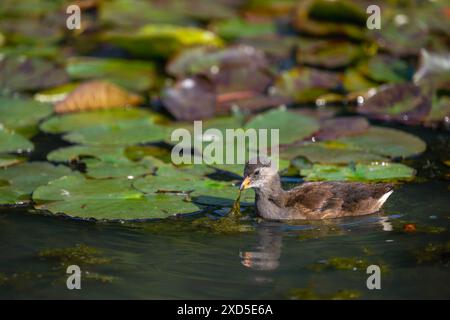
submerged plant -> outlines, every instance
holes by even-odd
[[[44,260],[50,261],[54,261],[58,262],[60,267],[65,267],[73,264],[78,265],[94,265],[107,264],[111,262],[111,259],[107,258],[101,256],[101,251],[93,247],[88,246],[83,244],[78,244],[73,247],[44,249],[37,253],[38,257]]]

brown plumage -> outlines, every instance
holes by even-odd
[[[322,219],[364,215],[378,212],[393,190],[392,184],[378,183],[334,182],[308,182],[287,191],[282,189],[278,172],[267,163],[263,164],[259,160],[256,164],[247,163],[244,172],[244,180],[240,189],[254,188],[256,193],[256,208],[259,215],[267,219]]]

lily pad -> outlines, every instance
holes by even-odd
[[[60,68],[49,61],[39,58],[31,58],[23,57],[3,57],[0,61],[0,87],[10,91],[24,91],[45,89],[60,85],[68,82],[68,77],[64,69]]]
[[[106,59],[102,58],[84,57],[75,57],[69,59],[67,63],[67,72],[72,79],[79,80],[88,80],[97,79],[111,82],[129,90],[136,91],[144,91],[149,89],[155,84],[155,68],[153,64],[147,61],[129,60],[113,58]]]
[[[365,75],[374,80],[380,82],[388,82],[392,83],[403,82],[410,80],[412,76],[412,71],[408,64],[403,60],[386,55],[377,55],[369,59],[366,64],[361,65],[358,67]]]
[[[239,191],[238,187],[234,187],[231,183],[204,178],[195,177],[184,173],[183,175],[170,177],[163,175],[156,176],[150,175],[137,180],[132,184],[135,188],[145,193],[151,194],[156,193],[185,193],[192,197],[194,202],[201,204],[219,206],[228,206],[232,205]],[[254,199],[254,194],[250,193],[245,193],[242,198],[243,205],[250,205]]]
[[[151,173],[155,169],[154,164],[148,157],[143,160],[138,162],[127,161],[129,162],[109,162],[103,161],[96,159],[86,159],[83,161],[86,166],[86,176],[96,179],[119,178],[124,178],[131,179]]]
[[[117,45],[137,57],[169,57],[175,53],[185,48],[207,45],[212,46],[222,46],[222,40],[213,33],[209,31],[193,27],[185,27],[173,25],[155,24],[149,24],[132,33],[128,32],[124,32],[112,31],[103,35],[103,40]]]
[[[355,162],[369,163],[375,161],[387,161],[385,157],[365,151],[346,148],[346,145],[332,142],[320,142],[305,145],[298,147],[290,147],[282,151],[281,152],[281,157],[292,159],[299,156],[307,158],[311,163],[332,164],[345,164]]]
[[[58,178],[62,176],[74,174],[68,167],[62,166],[56,166],[43,162],[31,162],[13,166],[0,170],[0,181],[5,181],[6,183],[0,185],[0,204],[19,204],[28,201],[32,192],[39,186],[45,184],[49,181]]]
[[[159,194],[155,195],[145,195],[135,189],[131,186],[132,180],[123,179],[89,180],[80,176],[68,176],[52,181],[46,185],[37,188],[33,194],[33,200],[37,203],[36,208],[46,210],[56,214],[61,213],[74,217],[87,219],[108,220],[127,220],[146,219],[165,218],[173,215],[196,212],[200,209],[191,202],[186,202],[183,197],[174,195]]]
[[[320,96],[338,88],[341,84],[340,76],[338,73],[302,67],[297,67],[281,73],[276,80],[275,85],[276,89],[282,94],[293,98],[297,102],[309,102],[314,101]]]
[[[245,126],[246,129],[252,128],[255,129],[279,129],[279,144],[288,144],[305,138],[311,135],[319,129],[318,122],[313,118],[296,113],[291,112],[285,109],[280,109],[271,110],[258,115],[251,119]]]
[[[52,113],[52,107],[50,104],[37,102],[30,99],[24,99],[0,97],[0,125],[1,125],[14,130],[20,133],[29,131],[32,128],[42,119],[46,117]]]
[[[104,162],[121,164],[119,163],[128,163],[128,158],[124,154],[124,147],[95,146],[91,146],[77,145],[73,146],[61,148],[48,153],[47,158],[48,161],[61,162],[70,162],[76,160],[80,160],[84,158],[92,158],[104,161]]]
[[[169,133],[169,128],[164,127],[156,124],[152,121],[148,119],[138,119],[140,120],[119,121],[115,123],[105,124],[83,128],[71,131],[63,136],[63,139],[75,143],[96,146],[124,146],[142,143],[156,142],[164,140]]]
[[[221,37],[226,40],[234,40],[239,38],[254,37],[259,37],[263,36],[272,35],[276,33],[276,25],[272,22],[259,22],[253,23],[241,18],[235,18],[231,19],[225,20],[212,24],[211,29]]]
[[[336,141],[346,144],[350,147],[389,157],[407,157],[420,154],[426,150],[426,144],[421,139],[415,136],[399,130],[379,127],[371,127],[368,131],[360,135],[340,138]]]
[[[13,131],[0,126],[0,153],[6,153],[15,152],[19,153],[24,152],[28,152],[33,151],[34,147],[33,143],[26,138],[19,134]]]
[[[0,168],[4,168],[13,165],[15,165],[24,161],[25,161],[25,159],[21,157],[18,157],[10,155],[4,155],[0,154]]]
[[[301,169],[300,174],[304,176],[306,181],[320,181],[324,180],[333,181],[387,181],[412,180],[415,174],[415,170],[405,165],[399,163],[379,162],[375,162],[370,164],[365,164],[359,163],[354,166],[353,165],[345,166],[329,165],[315,164],[310,168]]]
[[[122,109],[101,110],[56,116],[54,116],[45,121],[40,125],[40,129],[45,132],[57,134],[66,132],[90,127],[98,125],[112,125],[121,121],[145,119],[157,119],[158,115],[144,109],[132,108],[120,108]]]

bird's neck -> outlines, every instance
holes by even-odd
[[[270,181],[260,188],[256,189],[255,191],[257,198],[261,201],[267,202],[271,202],[280,207],[282,207],[285,196],[286,191],[283,190],[281,184],[280,178],[278,175],[273,177]]]

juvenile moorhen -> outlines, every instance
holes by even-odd
[[[246,163],[243,181],[239,189],[254,188],[256,193],[255,205],[258,215],[266,219],[276,220],[293,219],[322,219],[364,215],[378,212],[394,190],[392,184],[378,183],[332,182],[312,182],[304,183],[288,191],[282,189],[279,175],[276,169],[271,166],[270,160],[258,158]]]

